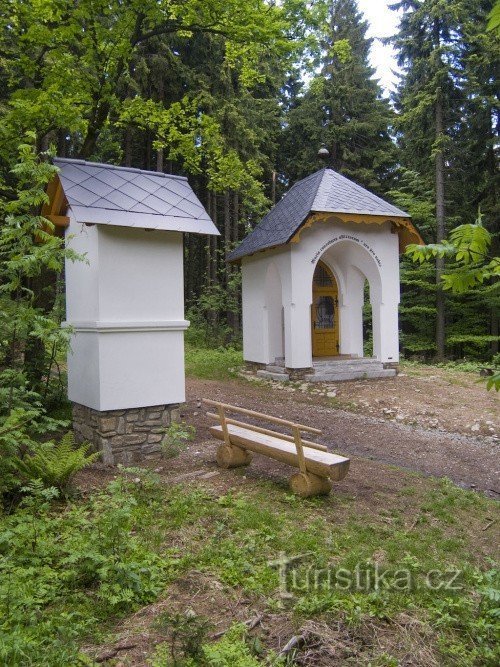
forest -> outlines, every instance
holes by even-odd
[[[8,223],[34,211],[50,171],[39,163],[54,154],[186,175],[222,234],[208,244],[192,234],[185,242],[185,289],[189,318],[196,330],[223,343],[239,341],[239,271],[224,258],[294,182],[323,166],[316,153],[323,143],[330,152],[329,166],[408,211],[427,244],[440,242],[461,225],[480,223],[494,237],[486,256],[498,255],[497,221],[498,217],[498,31],[486,29],[492,1],[451,2],[404,0],[391,6],[400,16],[399,32],[390,40],[396,50],[401,75],[390,99],[382,90],[368,61],[372,39],[366,37],[367,25],[354,0],[302,2],[193,2],[79,2],[76,9],[66,2],[5,2],[1,14],[1,131],[0,162],[3,228],[2,265],[18,250]],[[403,355],[442,359],[475,358],[486,360],[498,353],[498,283],[486,278],[481,285],[450,296],[437,281],[434,263],[415,264],[408,256],[402,263],[401,341]],[[47,314],[55,301],[37,276],[33,304]],[[2,298],[13,299],[15,279],[2,291]],[[3,340],[12,340],[13,319],[9,317]],[[32,332],[25,343],[35,348],[38,334]],[[9,270],[2,269],[2,282],[9,284]],[[437,272],[442,272],[445,259],[437,257]],[[57,263],[56,254],[41,261]]]
[[[99,458],[64,433],[71,421],[64,368],[70,332],[64,328],[64,261],[86,261],[65,246],[63,233],[41,215],[47,186],[57,171],[53,157],[74,158],[185,176],[220,232],[220,236],[184,235],[184,282],[188,349],[187,372],[196,367],[199,378],[226,379],[241,360],[241,279],[239,266],[225,259],[295,182],[327,165],[410,214],[426,245],[409,247],[401,259],[400,345],[403,361],[412,364],[487,370],[493,377],[487,387],[499,389],[500,259],[500,185],[498,161],[500,118],[500,3],[493,0],[395,0],[389,7],[398,17],[398,31],[384,40],[394,48],[398,67],[394,91],[382,88],[369,56],[375,42],[357,0],[2,0],[0,4],[0,520],[0,612],[0,663],[12,665],[97,664],[80,654],[81,641],[104,637],[104,624],[155,601],[165,586],[192,568],[213,567],[226,585],[270,597],[272,586],[263,562],[249,579],[242,578],[255,549],[272,558],[292,540],[296,552],[309,552],[318,529],[325,559],[334,538],[327,534],[330,517],[320,509],[316,522],[297,532],[296,516],[307,523],[316,505],[299,506],[261,485],[245,499],[230,491],[217,497],[203,490],[161,491],[153,473],[133,468],[122,474],[101,473],[109,487],[55,512],[53,503],[66,502],[74,474]],[[432,598],[422,593],[418,603],[444,635],[432,638],[434,656],[411,664],[498,665],[493,640],[499,600],[489,554],[472,567],[468,559],[475,540],[443,537],[435,551],[434,525],[455,513],[461,526],[475,515],[476,540],[489,541],[492,510],[487,500],[442,482],[416,483],[408,472],[405,482],[419,500],[426,518],[412,518],[391,536],[394,557],[417,569],[418,563],[437,568],[459,553],[469,589],[459,598]],[[158,651],[153,666],[294,665],[282,656],[262,662],[258,647],[248,648],[247,625],[239,624],[207,649],[206,630],[188,615],[162,619],[181,647],[182,661]],[[402,596],[401,602],[345,598],[347,625],[354,627],[364,613],[379,624],[412,607],[413,598]],[[379,542],[356,522],[355,511],[346,519],[345,538],[379,551]],[[296,612],[306,617],[322,612],[327,602],[317,595],[300,598]],[[183,423],[168,435],[175,445],[191,439],[191,430]],[[210,546],[198,552],[193,526],[203,534],[209,524]],[[148,541],[157,526],[168,534],[169,548]],[[187,527],[186,554],[179,555],[174,545],[181,527]],[[368,295],[364,306],[364,328],[369,354],[371,315]],[[378,530],[383,545],[388,521],[400,527],[397,509]],[[411,538],[416,524],[425,526],[418,550]],[[480,414],[487,437],[493,430],[490,413]],[[355,664],[396,665],[384,651],[379,661]],[[238,539],[218,542],[228,525]],[[275,518],[271,501],[282,509],[282,526]],[[269,597],[269,609],[278,615],[283,609]],[[328,150],[327,162],[317,154],[321,146]],[[41,578],[39,589],[31,583],[35,572]],[[330,395],[329,408],[343,407]],[[255,512],[255,525],[242,515]],[[371,556],[359,547],[360,559]]]

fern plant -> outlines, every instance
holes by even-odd
[[[75,474],[98,458],[99,453],[93,453],[87,454],[90,445],[86,444],[76,447],[74,441],[74,434],[68,431],[58,443],[54,442],[41,443],[29,452],[22,459],[18,458],[16,462],[17,471],[26,483],[37,479],[41,480],[45,487],[55,487],[64,495],[67,491]]]

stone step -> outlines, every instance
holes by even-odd
[[[259,377],[265,379],[269,379],[277,381],[282,381],[284,382],[289,380],[289,374],[281,372],[279,373],[271,372],[267,370],[258,370],[256,374]]]
[[[338,359],[332,360],[333,359],[317,360],[313,360],[313,367],[322,367],[326,366],[337,367],[344,365],[363,366],[381,365],[381,363],[378,359],[372,358],[365,358],[351,359],[346,358],[342,359]]]
[[[354,380],[383,378],[394,377],[396,373],[395,369],[367,370],[363,371],[358,369],[353,371],[333,372],[317,372],[314,374],[304,376],[304,380],[308,382],[336,382]]]
[[[265,370],[272,373],[286,373],[284,366],[281,366],[273,364],[270,364],[266,366]]]
[[[314,368],[314,373],[327,374],[334,374],[348,372],[373,372],[385,370],[382,364],[372,365],[365,365],[361,366],[345,364],[333,367],[331,366],[318,367]]]

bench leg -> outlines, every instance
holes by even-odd
[[[304,498],[316,495],[326,495],[331,491],[332,485],[329,479],[317,476],[311,473],[302,473],[300,472],[293,475],[290,479],[290,487],[294,493]]]
[[[228,445],[224,443],[219,446],[217,452],[217,463],[220,467],[228,469],[248,465],[251,461],[252,457],[252,453],[240,447],[232,445]]]

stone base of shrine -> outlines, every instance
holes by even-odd
[[[103,462],[109,464],[121,464],[128,465],[140,462],[157,454],[161,448],[161,443],[170,424],[180,419],[178,404],[154,406],[119,410],[100,411],[75,403],[73,403],[73,425],[76,443],[89,442],[95,450],[101,452]]]

